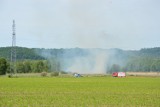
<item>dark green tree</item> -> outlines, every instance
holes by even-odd
[[[110,69],[110,70],[108,71],[112,73],[113,72],[119,72],[121,69],[119,65],[117,64],[113,64]]]
[[[28,73],[31,72],[31,66],[30,61],[24,61],[23,63],[24,69],[24,73]]]
[[[32,65],[32,71],[35,72],[39,72],[39,73],[44,71],[45,67],[43,61],[41,60],[37,61],[35,61]]]
[[[18,62],[16,66],[17,68],[17,73],[24,73],[25,69],[23,63],[24,62]]]
[[[6,74],[7,70],[7,62],[5,58],[0,58],[0,75],[2,75]]]

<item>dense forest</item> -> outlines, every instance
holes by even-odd
[[[16,67],[16,72],[20,73],[39,72],[44,72],[42,71],[49,72],[56,71],[75,72],[79,72],[84,71],[81,73],[88,73],[92,71],[102,71],[106,73],[111,73],[117,71],[125,71],[127,72],[132,71],[141,72],[160,71],[160,47],[152,48],[146,48],[139,50],[132,50],[110,49],[84,49],[80,48],[62,49],[50,49],[32,48],[16,47],[17,56]],[[6,66],[7,67],[6,71],[11,73],[9,64],[10,66],[11,47],[1,47],[0,50],[0,65],[1,63],[1,59],[5,63],[4,58],[6,61]]]

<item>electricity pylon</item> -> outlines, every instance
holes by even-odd
[[[10,67],[10,72],[13,74],[17,73],[16,72],[16,37],[15,26],[15,22],[13,19],[12,32],[13,32],[12,35],[12,41],[11,54],[11,61],[10,64],[11,62]]]

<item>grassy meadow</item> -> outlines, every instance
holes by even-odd
[[[133,77],[119,78],[115,78],[108,76],[105,77],[84,77],[80,78],[68,77],[32,77],[22,77],[16,78],[0,77],[0,107],[73,107],[123,107],[121,106],[128,107],[160,107],[160,77]]]

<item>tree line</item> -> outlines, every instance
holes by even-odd
[[[6,62],[8,61],[4,58],[0,58],[0,75],[3,75],[7,73],[34,73],[49,72],[63,72],[59,70],[61,69],[57,67],[59,67],[56,62],[52,62],[53,65],[52,66],[51,68],[51,63],[49,61],[45,60],[29,60],[17,61],[15,65],[16,65],[14,70],[16,71],[12,71],[10,68],[10,63],[12,62]]]
[[[137,58],[131,59],[133,58],[129,59],[129,60],[125,65],[121,66],[118,64],[111,64],[113,65],[109,67],[108,71],[111,72],[119,71],[128,72],[160,72],[160,59],[156,59],[148,57],[144,58]]]
[[[77,57],[89,56],[90,54],[88,53],[93,52],[101,52],[110,53],[108,60],[111,62],[107,63],[106,64],[106,72],[110,72],[111,73],[117,71],[123,71],[130,72],[128,71],[137,72],[141,71],[148,72],[152,71],[159,72],[160,70],[160,47],[152,48],[146,48],[136,51],[138,50],[132,51],[128,50],[126,51],[119,49],[109,49],[111,50],[103,49],[83,49],[79,48],[65,49],[47,49],[33,48],[29,48],[18,47],[16,48],[17,52],[16,73],[39,73],[44,71],[47,72],[58,71],[62,71],[64,66],[64,65],[68,64],[69,66],[69,60],[73,58],[73,59]],[[0,75],[7,73],[10,73],[11,69],[10,68],[10,53],[11,47],[3,47],[1,48],[0,49]]]
[[[131,59],[123,66],[122,66],[118,64],[113,64],[110,66],[106,66],[108,67],[106,71],[107,72],[109,73],[121,71],[126,72],[144,72],[151,72],[149,71],[156,72],[160,72],[160,59],[144,58],[134,58],[136,59]],[[16,73],[33,73],[50,72],[58,72],[62,71],[61,67],[62,65],[57,61],[53,61],[51,62],[47,60],[26,60],[22,61],[17,61],[16,64]],[[0,75],[6,74],[7,73],[11,73],[10,66],[10,62],[6,62],[8,61],[4,58],[0,58]]]

